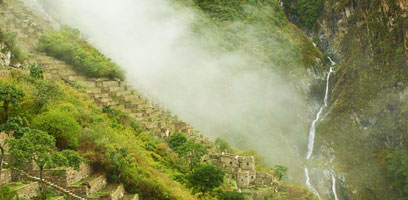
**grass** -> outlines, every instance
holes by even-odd
[[[8,186],[11,191],[16,191],[30,184],[31,183],[16,182],[13,182],[6,184],[7,188]]]
[[[117,79],[124,80],[125,76],[124,71],[119,66],[97,50],[81,38],[79,31],[71,28],[65,27],[61,31],[41,36],[39,40],[38,50],[46,53],[48,55],[60,59],[73,66],[74,70],[88,77]]]

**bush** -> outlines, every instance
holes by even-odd
[[[218,199],[221,200],[245,200],[247,199],[243,193],[242,193],[231,191],[227,192],[224,192],[220,193]]]
[[[57,146],[59,149],[63,149],[70,148],[74,149],[78,146],[81,135],[81,127],[75,119],[71,113],[58,111],[51,111],[43,113],[35,117],[32,122],[32,127],[36,129],[42,130],[47,132],[51,135],[55,137]]]
[[[206,193],[213,190],[215,188],[220,186],[223,182],[225,174],[222,170],[212,165],[208,165],[206,164],[204,165],[200,165],[196,168],[195,168],[191,174],[189,174],[187,178],[192,188],[193,188],[198,192]]]
[[[4,185],[0,187],[0,199],[17,200],[18,198],[16,192],[9,191],[11,190],[6,186]]]
[[[73,66],[76,71],[90,77],[94,77],[98,78],[103,77],[114,79],[117,78],[122,80],[126,79],[124,73],[117,64],[113,63],[110,59],[106,57],[97,50],[88,44],[85,40],[81,38],[79,31],[75,29],[64,27],[61,31],[41,36],[39,40],[38,50],[44,52],[48,55],[62,60]]]
[[[173,149],[178,149],[176,148],[182,145],[186,142],[187,142],[187,137],[182,133],[176,133],[178,134],[171,135],[168,141],[169,147]]]

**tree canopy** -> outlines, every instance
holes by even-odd
[[[223,182],[225,175],[225,173],[220,169],[212,165],[204,164],[195,168],[191,174],[189,174],[187,178],[192,188],[196,190],[198,192],[206,193],[221,185]]]
[[[20,101],[24,98],[25,94],[21,89],[17,88],[13,85],[7,84],[0,84],[0,102],[3,102],[3,109],[5,113],[4,119],[7,121],[9,117],[10,113],[10,105],[17,106],[19,106],[19,101]]]
[[[181,133],[176,133],[178,134],[171,135],[168,141],[169,147],[173,149],[178,149],[176,148],[182,145],[187,142],[187,136],[186,138],[185,134]]]
[[[194,142],[189,140],[185,143],[177,148],[176,152],[178,153],[179,157],[183,157],[184,158],[188,161],[190,170],[192,170],[197,166],[198,166],[201,161],[202,156],[204,156],[208,152],[206,147],[201,144],[197,143]]]
[[[288,171],[288,167],[281,165],[276,165],[274,168],[274,173],[276,178],[277,176],[278,180],[280,180],[285,176],[286,176]]]

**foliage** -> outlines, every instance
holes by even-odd
[[[19,199],[16,192],[10,191],[9,187],[5,186],[7,185],[2,185],[0,188],[0,199],[9,200],[17,200]]]
[[[324,5],[323,0],[299,0],[299,10],[301,17],[302,15],[302,20],[305,26],[309,28],[313,28],[311,27],[316,23],[318,16],[319,18],[323,10]]]
[[[108,168],[109,168],[111,172],[109,177],[115,181],[120,183],[122,173],[126,166],[130,166],[132,161],[132,160],[126,147],[122,147],[116,150],[112,149],[108,149],[108,157],[110,158],[109,163],[110,161]]]
[[[8,134],[11,134],[9,133],[13,132],[13,137],[19,139],[17,138],[21,138],[24,134],[25,133],[30,131],[30,129],[29,128],[24,126],[25,124],[24,120],[19,116],[12,116],[14,117],[10,117],[9,120],[4,123],[0,125],[0,132],[4,132]]]
[[[61,31],[41,36],[39,40],[38,50],[46,52],[48,56],[52,56],[64,61],[73,66],[75,70],[89,77],[99,77],[116,78],[124,80],[125,76],[124,73],[117,64],[113,63],[110,59],[106,57],[96,49],[89,45],[80,35],[79,31],[65,26]]]
[[[229,192],[224,192],[220,193],[219,197],[217,198],[220,200],[245,200],[247,199],[243,193],[232,191],[227,191]]]
[[[291,22],[301,27],[304,27],[310,29],[314,26],[317,20],[321,15],[323,11],[324,7],[324,1],[322,0],[283,0],[283,7],[286,14]]]
[[[275,165],[274,169],[274,173],[275,177],[277,177],[279,181],[285,176],[287,176],[288,171],[288,167],[280,165]]]
[[[177,148],[176,153],[178,153],[179,157],[181,157],[187,160],[188,161],[190,170],[192,170],[196,167],[198,166],[201,161],[202,156],[204,156],[208,151],[206,147],[201,144],[193,142],[193,141],[190,140],[185,143]]]
[[[30,76],[36,79],[42,79],[44,78],[43,74],[44,76],[44,70],[35,63],[31,64],[29,66],[30,73]]]
[[[19,47],[17,46],[15,41],[16,35],[13,33],[3,31],[1,27],[0,28],[0,43],[4,43],[6,46],[6,48],[4,48],[2,53],[7,53],[9,50],[11,53],[11,64],[14,64],[23,62],[26,58],[26,57]]]
[[[398,188],[401,194],[401,196],[408,196],[408,151],[406,150],[397,150],[387,155],[387,159],[388,157],[387,170],[388,170],[387,175],[391,180],[393,183],[394,187]]]
[[[55,139],[50,135],[45,132],[38,130],[32,130],[26,133],[19,139],[12,139],[8,140],[10,147],[10,155],[14,158],[10,166],[16,167],[18,169],[24,170],[27,162],[33,160],[40,170],[40,179],[42,186],[40,189],[42,192],[42,198],[45,199],[47,195],[43,181],[42,173],[45,168],[49,168],[57,166],[70,166],[74,167],[79,168],[79,163],[82,162],[82,159],[77,152],[73,151],[69,151],[59,152],[52,150],[55,146]]]
[[[3,109],[5,113],[5,114],[4,118],[6,122],[9,118],[10,113],[10,105],[12,105],[15,107],[19,106],[19,101],[21,101],[25,95],[25,94],[22,90],[17,88],[13,85],[7,84],[0,84],[0,102],[3,102]]]
[[[200,165],[193,170],[191,174],[189,174],[187,178],[191,186],[192,187],[198,192],[206,193],[211,191],[215,188],[220,186],[223,182],[224,181],[225,173],[220,169],[215,166],[211,165],[203,164],[205,165]]]
[[[34,118],[32,122],[31,127],[36,129],[45,131],[55,137],[57,146],[60,149],[72,148],[75,149],[79,144],[79,140],[81,137],[81,132],[82,128],[81,127],[74,117],[72,113],[56,110],[46,112],[42,113]]]
[[[187,136],[186,138],[185,134],[181,133],[176,133],[178,134],[171,135],[168,141],[169,147],[173,149],[176,149],[181,146],[185,143],[187,142]]]
[[[221,152],[232,153],[233,153],[233,149],[232,148],[228,142],[220,138],[217,138],[214,143],[218,148]]]
[[[38,110],[39,110],[46,104],[52,100],[56,99],[57,98],[61,98],[63,97],[63,93],[59,87],[58,85],[54,84],[49,81],[45,80],[38,80],[36,83],[36,95],[35,102],[37,106]]]
[[[336,169],[345,175],[345,183],[349,188],[348,193],[351,199],[361,197],[368,199],[397,199],[405,196],[401,192],[402,185],[397,187],[394,181],[385,175],[388,171],[387,155],[397,149],[408,149],[408,138],[406,132],[408,125],[408,115],[407,86],[408,82],[407,51],[403,52],[405,43],[406,17],[401,17],[404,13],[397,1],[386,1],[374,0],[369,2],[361,0],[351,1],[326,1],[332,5],[339,5],[339,9],[325,11],[326,21],[330,24],[336,24],[339,19],[335,17],[343,14],[346,6],[352,11],[347,19],[347,24],[342,24],[340,28],[347,32],[335,41],[338,47],[335,51],[341,52],[341,62],[338,62],[332,81],[330,110],[317,127],[316,146],[323,145],[333,150],[331,157],[335,157]]]
[[[288,22],[277,0],[254,1],[252,0],[228,1],[212,0],[194,0],[195,4],[207,18],[198,20],[193,26],[193,30],[202,38],[206,39],[207,43],[216,47],[217,50],[222,49],[228,52],[243,52],[253,58],[247,65],[258,66],[262,69],[272,69],[281,72],[284,76],[295,77],[303,76],[303,70],[312,67],[321,68],[316,58],[322,59],[321,53],[299,29]],[[185,2],[188,0],[173,0],[180,2]]]

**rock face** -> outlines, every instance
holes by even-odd
[[[392,180],[387,178],[387,155],[397,149],[408,149],[408,137],[406,133],[408,121],[407,99],[402,97],[408,86],[408,52],[407,43],[408,39],[407,10],[408,1],[404,0],[389,1],[383,0],[365,1],[361,0],[343,1],[329,1],[325,0],[322,14],[312,29],[304,29],[313,39],[326,55],[333,56],[337,62],[335,76],[332,81],[333,88],[330,96],[327,116],[318,124],[317,131],[316,151],[321,157],[334,158],[333,163],[338,174],[344,175],[343,184],[347,185],[347,189],[343,188],[341,198],[360,199],[397,199],[405,195],[398,186],[391,186]]]

